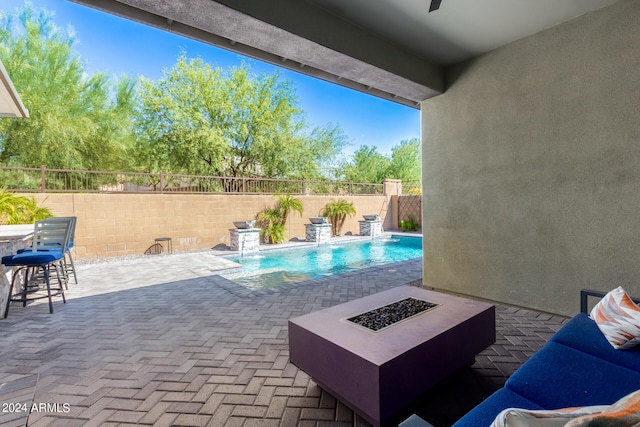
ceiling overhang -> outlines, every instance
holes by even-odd
[[[1,61],[0,62],[0,117],[11,118],[29,118],[29,113],[23,104],[18,93]]]
[[[444,89],[443,71],[441,67],[417,56],[365,29],[355,26],[305,1],[299,0],[272,0],[268,1],[242,0],[70,0],[75,2],[194,39],[372,95],[416,108],[420,102],[442,93]]]

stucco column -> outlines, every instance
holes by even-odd
[[[402,194],[402,180],[394,179],[385,179],[383,182],[383,192],[387,200],[388,208],[383,227],[387,230],[399,230],[399,224],[398,196]]]

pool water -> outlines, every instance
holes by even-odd
[[[225,257],[242,265],[242,271],[221,274],[226,278],[251,289],[262,289],[343,273],[354,270],[422,257],[422,238],[418,237],[391,236],[387,238],[347,243],[316,246],[284,250],[278,250],[241,256]]]

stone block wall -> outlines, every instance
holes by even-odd
[[[383,232],[382,221],[381,220],[377,221],[359,221],[359,227],[360,229],[359,234],[363,236],[371,236],[372,238],[376,238],[381,236]]]
[[[233,251],[237,251],[242,254],[255,252],[259,251],[260,241],[260,229],[230,229],[230,249]]]
[[[275,207],[275,198],[271,195],[180,194],[29,194],[51,209],[58,216],[78,216],[76,234],[76,259],[141,254],[153,245],[156,237],[172,237],[174,251],[185,251],[215,247],[219,245],[230,246],[230,229],[235,221],[254,219],[257,213],[268,207]],[[292,211],[287,222],[287,240],[294,238],[305,239],[305,224],[309,223],[308,217],[320,216],[323,207],[337,196],[299,195],[305,208],[302,216]],[[385,195],[340,196],[355,204],[356,216],[347,219],[342,230],[343,234],[359,234],[358,220],[362,219],[361,214],[379,213],[382,219],[386,219],[389,203]]]
[[[329,243],[331,238],[331,224],[305,224],[305,240],[311,242],[316,242],[319,244]]]

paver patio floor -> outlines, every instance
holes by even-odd
[[[193,257],[177,254],[144,259],[136,263],[101,263],[78,265],[79,285],[70,283],[66,305],[55,299],[51,316],[44,301],[26,306],[12,305],[7,319],[0,321],[0,418],[0,425],[59,426],[123,426],[138,425],[225,426],[330,426],[368,425],[337,400],[314,384],[307,375],[288,362],[287,319],[407,283],[420,285],[422,260],[407,261],[282,287],[275,290],[252,292],[216,275],[208,263],[217,263],[209,253]],[[497,307],[498,343],[479,355],[474,366],[455,375],[424,396],[406,415],[415,412],[436,426],[447,426],[497,388],[567,320],[561,317],[501,305]]]

